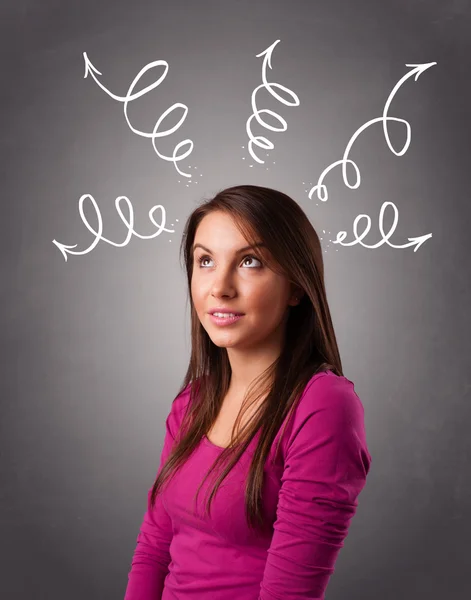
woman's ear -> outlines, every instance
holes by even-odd
[[[304,294],[303,290],[297,286],[296,285],[293,289],[290,300],[289,304],[292,306],[295,306],[299,304]]]

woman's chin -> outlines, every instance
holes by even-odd
[[[234,347],[240,341],[235,339],[232,337],[226,336],[219,334],[221,335],[210,335],[210,338],[215,345],[219,347],[224,348]]]

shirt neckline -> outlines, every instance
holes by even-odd
[[[226,449],[226,448],[219,446],[215,444],[208,438],[206,434],[205,435],[204,433],[203,438],[207,443],[209,445],[217,449],[222,450]]]

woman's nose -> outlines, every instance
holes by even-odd
[[[214,279],[212,283],[212,289],[213,295],[217,296],[226,295],[230,295],[234,293],[234,283],[231,271],[229,267],[224,269],[220,268],[217,273],[214,274]]]

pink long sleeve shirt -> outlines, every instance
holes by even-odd
[[[271,527],[266,535],[251,531],[246,524],[244,500],[245,480],[259,435],[255,436],[247,450],[222,484],[213,500],[210,519],[202,515],[206,491],[215,483],[212,475],[201,488],[196,512],[193,498],[199,483],[222,449],[203,437],[193,454],[157,497],[154,509],[149,504],[151,488],[148,492],[147,507],[137,539],[124,600],[322,600],[338,554],[348,533],[349,525],[358,505],[358,497],[365,484],[371,461],[366,441],[363,406],[350,380],[329,371],[314,375],[307,384],[294,414],[282,436],[279,456],[275,464],[270,464],[284,423],[274,441],[266,464],[263,491],[263,506]],[[189,399],[190,384],[174,401],[166,421],[166,432],[159,470],[169,454]]]

